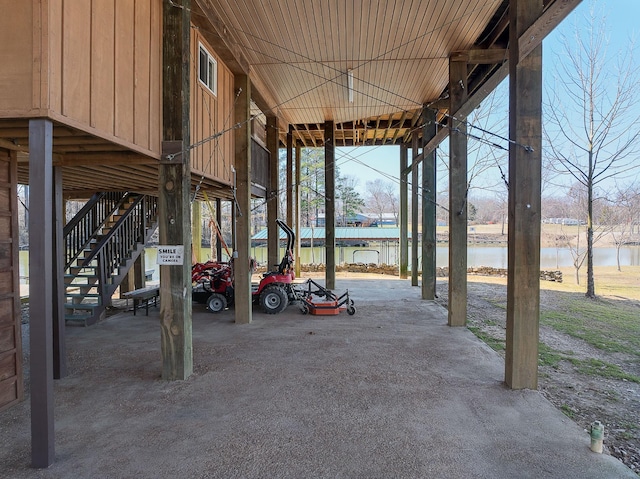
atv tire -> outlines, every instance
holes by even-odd
[[[288,298],[285,289],[281,286],[273,284],[266,287],[265,288],[260,295],[260,304],[266,314],[277,314],[283,311],[288,305]]]
[[[227,306],[227,301],[224,295],[218,293],[214,293],[210,295],[207,301],[207,309],[213,313],[218,313],[224,310]]]

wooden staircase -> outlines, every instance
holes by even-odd
[[[106,308],[111,302],[111,297],[139,256],[143,251],[146,242],[157,226],[157,198],[127,192],[125,193],[97,193],[64,229],[66,262],[65,271],[65,321],[69,324],[92,325],[101,318]]]

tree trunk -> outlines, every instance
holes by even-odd
[[[586,297],[591,298],[595,298],[594,272],[593,269],[593,152],[590,147],[589,156],[589,178],[587,184],[587,192],[588,196],[587,201],[588,212],[587,219],[587,288]]]

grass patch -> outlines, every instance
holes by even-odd
[[[541,323],[576,338],[580,339],[601,350],[608,352],[618,352],[629,353],[640,357],[640,324],[637,307],[623,301],[590,300],[586,298],[572,298],[564,301],[557,310],[541,312]]]
[[[576,368],[579,373],[592,376],[598,376],[610,379],[621,380],[625,380],[636,383],[640,383],[640,377],[624,372],[619,366],[596,359],[591,358],[586,360],[579,360],[575,358],[567,358]]]
[[[567,356],[551,348],[543,343],[539,343],[539,347],[538,356],[539,360],[538,362],[539,366],[548,366],[558,370],[561,361],[566,359]]]
[[[636,383],[640,383],[640,377],[624,372],[619,366],[596,359],[592,358],[584,360],[572,357],[573,352],[561,352],[553,349],[540,341],[538,354],[539,360],[538,362],[539,366],[547,366],[558,370],[562,361],[568,361],[575,367],[577,372],[584,375],[593,376],[597,376],[609,379],[620,380],[624,380]]]
[[[495,351],[504,351],[505,347],[505,339],[496,338],[484,332],[479,328],[474,326],[468,326],[468,329],[477,337],[484,342]]]
[[[487,302],[493,306],[506,311],[507,306],[505,301],[501,300],[502,301],[494,300],[487,300]]]
[[[638,429],[636,425],[632,423],[623,422],[619,424],[619,428],[625,429],[619,433],[619,437],[628,440],[635,440]]]
[[[571,419],[574,419],[575,415],[575,413],[571,407],[565,404],[563,404],[560,408],[561,412]]]

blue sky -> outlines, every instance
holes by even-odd
[[[337,164],[342,175],[351,175],[358,179],[358,189],[364,194],[366,182],[379,178],[390,181],[399,177],[399,147],[387,147],[338,148],[336,152]],[[640,0],[598,0],[596,4],[596,11],[605,12],[605,19],[610,37],[609,51],[613,52],[626,49],[626,45],[631,38],[640,43]],[[556,57],[556,52],[562,51],[561,34],[569,37],[573,34],[575,22],[583,23],[593,2],[589,0],[583,0],[580,4],[562,24],[546,38],[543,44],[543,67],[546,77],[553,73],[553,65]],[[496,183],[499,179],[500,173],[496,168],[491,173],[494,177],[487,181],[487,185]],[[447,173],[443,171],[438,173],[441,180]],[[635,61],[639,61],[637,51]],[[506,136],[504,130],[498,132]],[[498,155],[504,152],[498,151]]]

